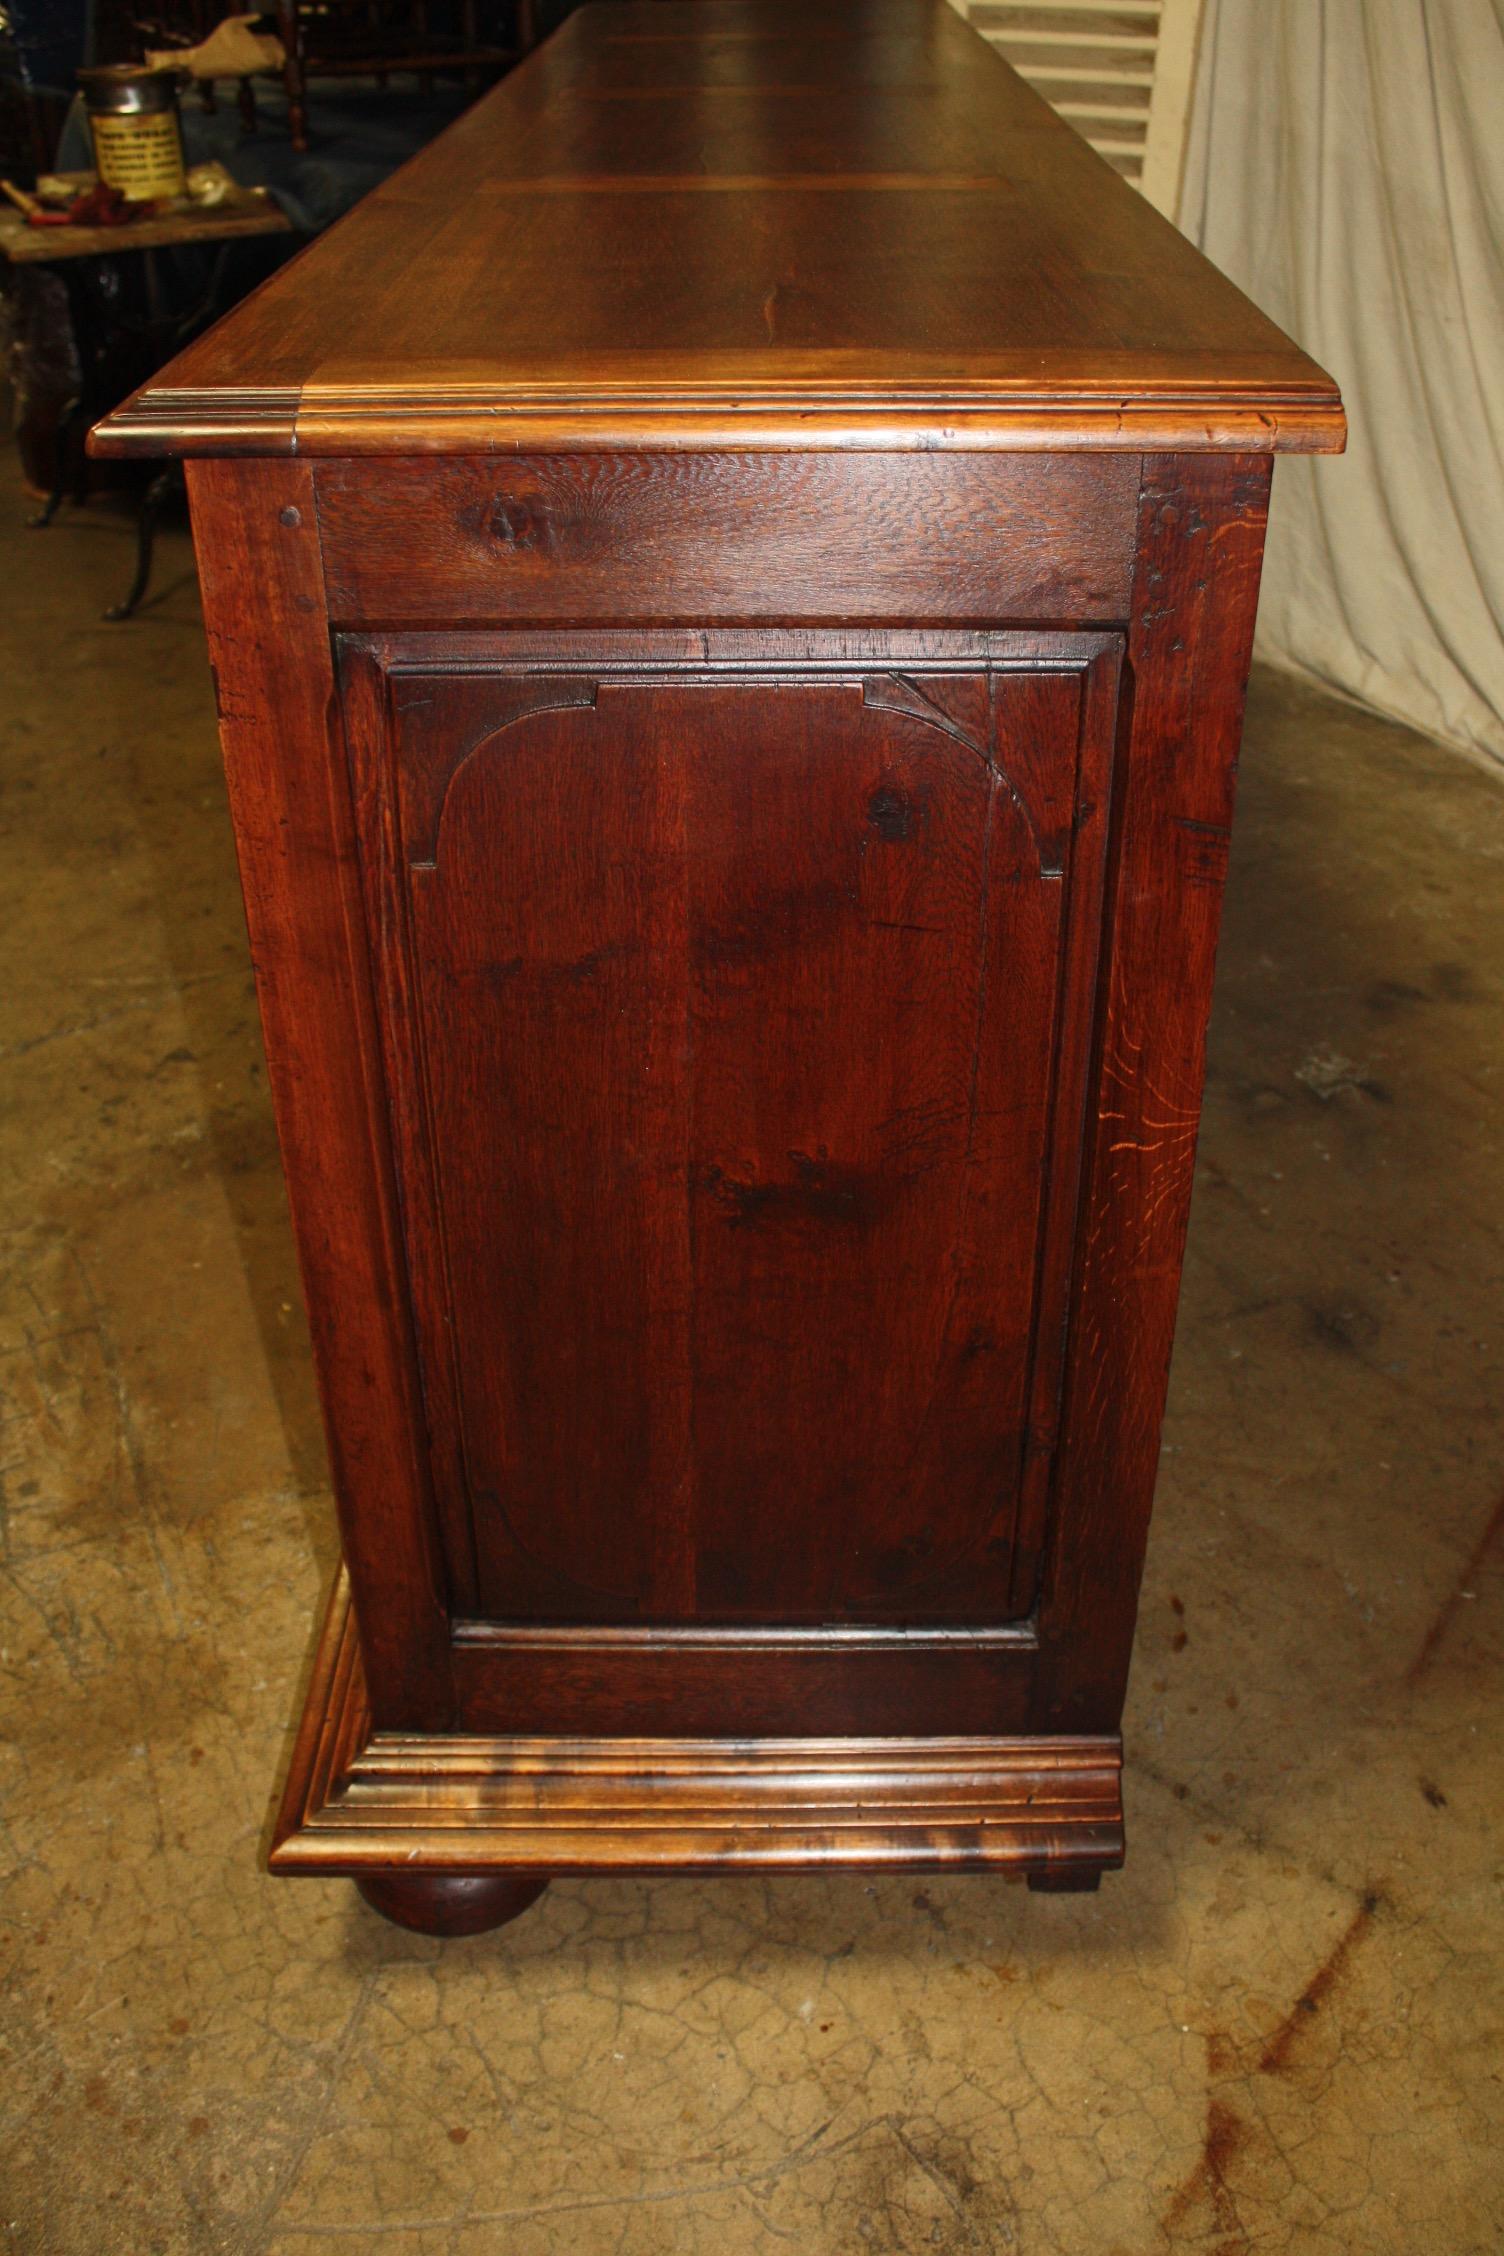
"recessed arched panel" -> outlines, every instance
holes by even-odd
[[[1054,1307],[1040,1305],[1041,1239],[1074,1183],[1075,1089],[1089,1029],[1116,659],[1111,637],[763,635],[590,653],[578,638],[346,645],[344,659],[373,934],[388,984],[388,1060],[425,1374],[456,1563],[482,1618],[544,1622],[965,1622],[1008,1618],[1020,1498],[1048,1452]]]

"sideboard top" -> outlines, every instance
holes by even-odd
[[[1091,150],[942,0],[608,0],[579,10],[529,61],[100,425],[91,442],[98,453],[350,455],[568,448],[891,448],[1336,451],[1344,437],[1336,385]]]

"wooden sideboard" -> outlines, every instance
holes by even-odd
[[[97,429],[99,452],[186,455],[226,762],[275,1104],[318,1366],[344,1552],[270,1862],[276,1872],[350,1875],[390,1917],[451,1934],[510,1917],[554,1874],[842,1866],[1015,1872],[1044,1887],[1089,1887],[1123,1856],[1120,1726],[1183,1252],[1238,743],[1273,453],[1341,446],[1334,385],[1099,161],[940,0],[617,0],[579,13],[503,86]]]

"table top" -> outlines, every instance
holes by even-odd
[[[135,220],[123,225],[33,226],[16,207],[0,201],[0,255],[14,264],[51,263],[60,260],[102,256],[291,231],[287,217],[270,197],[243,191],[232,201]],[[78,175],[79,190],[92,183],[92,175]]]
[[[95,451],[338,455],[545,448],[880,447],[1336,450],[1345,429],[1336,386],[1006,66],[943,0],[611,0],[576,12],[533,58],[95,430]]]

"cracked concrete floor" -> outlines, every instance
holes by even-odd
[[[1504,961],[1504,789],[1441,749],[1268,676],[1255,685],[1184,1311],[1129,1715],[1129,1865],[1093,1901],[985,1882],[839,1879],[559,1885],[512,1929],[443,1945],[383,1925],[341,1884],[267,1881],[257,1855],[332,1546],[322,1456],[263,1079],[186,538],[165,540],[153,608],[125,628],[97,621],[127,575],[128,525],[99,508],[32,536],[6,501],[0,1456],[4,1489],[4,2248],[14,2256],[648,2255],[659,2250],[1000,2251],[1129,2256],[1172,2250],[1483,2256],[1502,2243],[1498,1689],[1501,1637],[1500,966]]]

